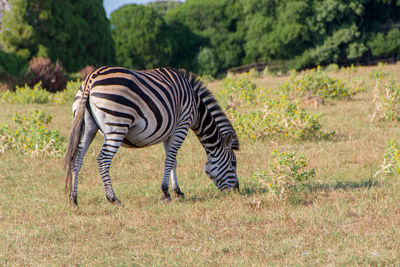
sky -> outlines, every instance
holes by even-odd
[[[136,3],[137,4],[143,4],[149,2],[151,2],[151,0],[104,0],[104,7],[106,11],[107,16],[109,17],[111,12],[126,4]]]

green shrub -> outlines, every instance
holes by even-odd
[[[17,86],[15,92],[8,91],[4,91],[0,96],[0,99],[8,103],[13,104],[25,104],[40,103],[38,104],[48,103],[50,100],[50,93],[41,87],[41,83],[36,84],[33,88],[30,88],[27,84],[22,87]]]
[[[385,72],[381,70],[374,70],[376,71],[372,71],[367,75],[371,78],[374,78],[378,80],[381,80],[388,76],[390,74],[387,72]]]
[[[329,64],[326,68],[326,71],[329,72],[338,72],[340,68],[339,68],[338,64],[334,63]]]
[[[382,172],[387,174],[389,175],[400,174],[400,140],[396,141],[392,139],[387,143],[386,149],[384,154],[384,158],[383,162],[381,166],[382,168],[378,173]]]
[[[38,154],[59,155],[63,155],[65,151],[65,137],[61,136],[59,130],[50,130],[46,127],[51,120],[51,116],[44,111],[35,110],[29,114],[29,117],[21,116],[17,113],[13,116],[13,120],[17,126],[15,130],[6,125],[0,125],[0,151],[4,153],[5,150],[13,150],[27,154],[32,154],[30,155]]]
[[[248,72],[249,77],[254,78],[259,78],[261,75],[259,71],[254,68],[251,68]]]
[[[321,70],[319,65],[317,69],[313,69],[307,73],[302,75],[297,79],[293,77],[282,87],[281,91],[285,94],[292,98],[308,96],[318,96],[322,98],[328,98],[339,99],[348,98],[358,92],[360,88],[355,88],[351,89],[344,85],[344,83],[340,80],[328,77],[327,73]]]
[[[229,77],[225,78],[222,82],[222,87],[217,93],[218,100],[222,107],[226,107],[231,103],[228,103],[229,100],[241,106],[258,104],[262,100],[263,90],[262,88],[258,88],[256,84],[250,80],[250,76],[249,73],[244,73],[237,77]]]
[[[68,82],[65,90],[55,93],[51,93],[41,87],[41,83],[36,84],[33,89],[26,85],[19,87],[17,85],[15,92],[9,91],[7,90],[0,94],[0,100],[12,104],[30,104],[35,103],[39,104],[50,103],[61,104],[68,103],[72,103],[73,100],[81,84],[80,80],[75,81],[70,81]]]
[[[275,77],[276,75],[274,72],[273,73],[267,65],[262,72],[262,75],[266,77]]]
[[[228,110],[228,113],[239,136],[243,138],[257,139],[262,138],[278,138],[300,140],[309,139],[314,137],[328,139],[335,133],[321,133],[320,130],[321,126],[319,120],[322,114],[311,114],[301,108],[298,103],[289,102],[285,97],[278,99],[271,99],[265,100],[263,109],[246,113],[240,113],[234,110]]]
[[[283,152],[279,153],[274,150],[271,154],[272,161],[269,165],[269,173],[265,172],[254,174],[253,177],[261,180],[266,183],[269,191],[279,198],[286,198],[292,194],[290,193],[296,193],[303,190],[308,180],[316,175],[314,169],[306,170],[307,165],[305,156],[303,153],[289,152]]]
[[[71,103],[72,104],[74,98],[78,90],[82,83],[82,81],[78,80],[74,81],[69,81],[66,86],[66,89],[64,90],[51,95],[51,102],[57,104]]]
[[[375,110],[372,116],[371,121],[376,120],[374,119],[380,120],[400,121],[400,85],[394,80],[390,80],[384,83],[380,80],[379,78],[375,84],[374,102],[375,106]]]

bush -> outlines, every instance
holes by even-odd
[[[20,87],[17,86],[15,92],[7,91],[0,93],[0,100],[12,104],[34,104],[32,103],[40,104],[49,103],[62,104],[72,102],[82,82],[79,80],[75,81],[70,81],[68,82],[65,90],[57,92],[53,94],[49,92],[42,88],[40,82],[31,88],[27,85]]]
[[[250,81],[250,77],[249,73],[244,73],[237,77],[229,77],[225,78],[222,82],[222,88],[217,92],[217,96],[219,101],[223,107],[231,106],[236,104],[241,106],[248,105],[257,104],[262,101],[263,90],[257,86],[254,82]],[[227,103],[230,98],[231,103]]]
[[[27,85],[21,87],[17,86],[15,92],[5,91],[0,95],[0,99],[8,103],[13,104],[30,104],[35,103],[42,104],[50,102],[50,93],[41,87],[41,82],[37,83],[39,84],[35,84],[32,89]]]
[[[195,59],[198,70],[201,76],[202,75],[209,75],[214,76],[218,72],[219,66],[217,61],[217,57],[212,49],[205,47],[200,50]]]
[[[73,101],[75,97],[78,90],[82,83],[82,81],[78,80],[74,81],[68,81],[65,90],[56,93],[51,95],[51,102],[57,104],[71,103],[71,106]]]
[[[327,73],[321,70],[319,65],[317,69],[313,69],[307,73],[296,79],[292,77],[289,82],[282,87],[282,92],[287,95],[291,97],[318,96],[322,98],[322,99],[327,98],[339,99],[348,98],[353,95],[357,93],[360,89],[356,88],[351,89],[345,86],[343,81],[328,77]]]
[[[400,140],[396,141],[392,139],[387,143],[386,149],[384,154],[384,158],[383,162],[381,166],[382,167],[381,171],[377,172],[383,172],[389,175],[399,174],[400,172]]]
[[[61,136],[59,130],[50,130],[46,127],[51,120],[51,116],[44,111],[36,110],[30,113],[30,117],[21,116],[17,113],[13,116],[13,120],[17,126],[17,129],[12,129],[7,125],[0,125],[0,152],[3,152],[7,150],[13,150],[27,154],[33,155],[36,154],[63,155],[65,151],[65,137]]]
[[[88,75],[92,73],[96,68],[94,66],[90,65],[89,65],[84,68],[82,68],[79,72],[81,80],[84,81]]]
[[[268,66],[265,66],[264,70],[262,71],[262,75],[266,77],[274,77],[277,75],[273,72],[272,72]]]
[[[394,80],[390,80],[382,85],[382,80],[379,78],[375,84],[374,92],[374,98],[375,110],[372,116],[371,121],[376,120],[374,119],[380,120],[400,121],[400,85],[395,82]]]
[[[306,170],[307,165],[305,156],[303,153],[287,152],[278,153],[277,151],[272,151],[271,156],[273,161],[269,165],[269,173],[264,172],[252,175],[255,178],[260,179],[267,184],[268,191],[280,198],[286,198],[292,194],[290,193],[296,193],[303,190],[307,181],[311,178],[315,176],[315,169]]]
[[[243,138],[257,139],[260,138],[276,138],[300,140],[310,139],[315,137],[327,139],[332,137],[334,133],[321,133],[320,130],[321,126],[319,120],[322,114],[311,114],[299,107],[299,104],[290,102],[284,97],[280,99],[270,99],[265,101],[264,107],[260,110],[250,112],[242,114],[233,110],[228,110],[228,113],[239,136]]]
[[[64,89],[66,85],[66,80],[64,76],[62,67],[57,63],[53,65],[48,58],[44,58],[38,57],[40,58],[32,58],[29,63],[30,71],[33,77],[28,85],[32,87],[38,83],[41,82],[43,88],[50,92],[55,92],[60,91]]]
[[[326,68],[326,71],[329,72],[338,72],[340,68],[339,68],[338,64],[334,63],[329,64]]]

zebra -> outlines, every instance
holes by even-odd
[[[184,194],[180,189],[177,179],[176,170],[177,161],[176,157],[179,149],[186,137],[190,127],[194,132],[206,151],[207,159],[204,171],[220,190],[239,190],[239,183],[236,172],[237,163],[234,150],[239,150],[239,143],[235,130],[211,93],[195,74],[182,69],[177,70],[170,67],[139,71],[118,67],[110,67],[104,66],[92,72],[81,85],[74,99],[72,107],[74,118],[65,160],[65,165],[67,169],[66,184],[66,189],[69,193],[70,201],[77,205],[78,174],[82,166],[84,155],[99,130],[104,137],[104,142],[101,150],[97,158],[98,167],[108,201],[115,203],[122,203],[116,196],[112,186],[109,171],[113,157],[120,146],[132,148],[142,148],[163,142],[166,157],[161,186],[163,201],[167,202],[171,200],[169,189],[169,178],[173,190],[178,197],[184,198]]]

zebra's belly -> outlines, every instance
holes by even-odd
[[[144,120],[139,120],[134,126],[130,128],[124,139],[122,146],[127,147],[138,147],[136,148],[144,147],[159,143],[166,139],[171,135],[172,129],[167,129],[163,127],[157,131],[154,131],[154,127],[148,126]]]

